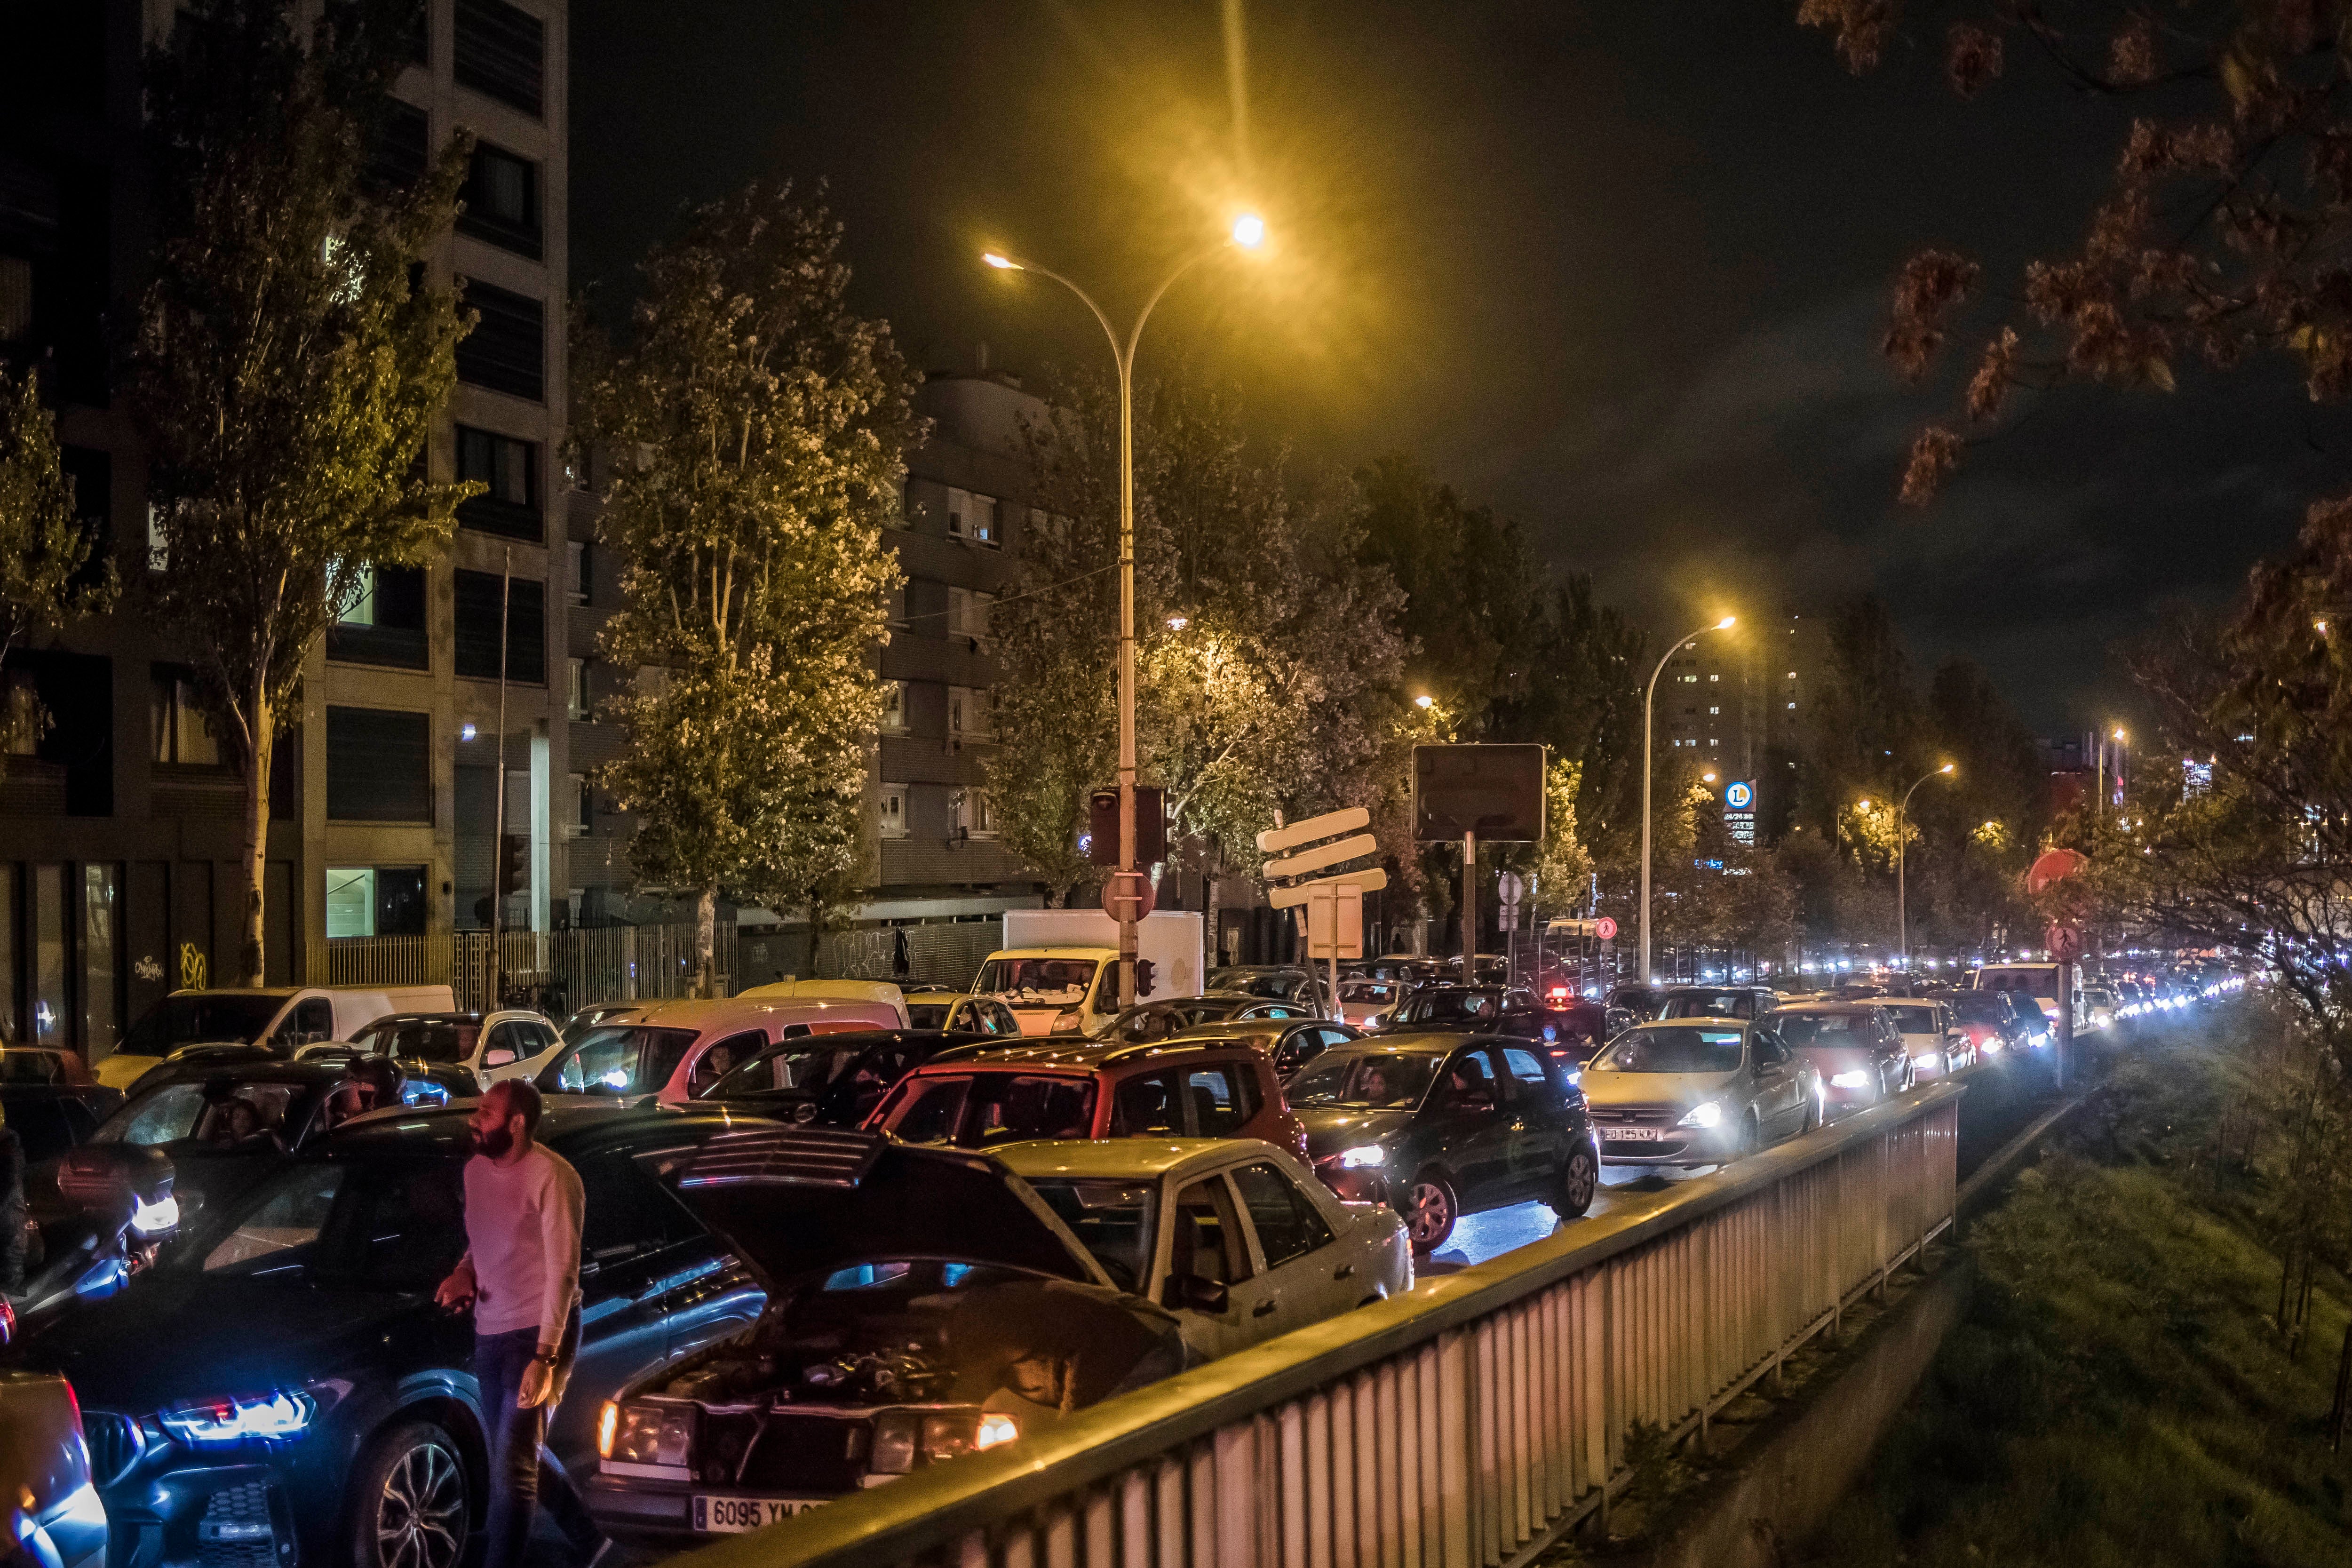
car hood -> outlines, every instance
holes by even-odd
[[[1878,1057],[1874,1048],[1865,1046],[1792,1045],[1789,1047],[1795,1055],[1825,1071],[1874,1067]]]
[[[1589,1104],[1595,1106],[1674,1104],[1695,1105],[1737,1086],[1742,1078],[1738,1072],[1709,1073],[1650,1073],[1588,1070],[1582,1074],[1580,1085]]]
[[[1332,1107],[1318,1109],[1296,1108],[1294,1112],[1306,1129],[1310,1159],[1317,1159],[1353,1147],[1382,1142],[1408,1130],[1415,1114],[1410,1110],[1376,1110],[1362,1108]]]
[[[717,1135],[696,1149],[640,1157],[713,1232],[732,1247],[773,1296],[796,1281],[865,1264],[920,1258],[1007,1266],[1087,1285],[1108,1284],[1083,1247],[1025,1184],[995,1160],[976,1152],[903,1145],[874,1133],[809,1126],[764,1128]]]

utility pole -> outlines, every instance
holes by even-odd
[[[494,826],[488,952],[487,963],[488,994],[483,1011],[486,1015],[499,1008],[501,968],[500,942],[503,908],[504,828],[506,798],[506,756],[508,647],[511,570],[511,546],[505,548],[502,568],[495,781]]]

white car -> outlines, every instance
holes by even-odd
[[[1893,1021],[1912,1060],[1916,1081],[1924,1082],[1967,1070],[1977,1064],[1977,1049],[1969,1033],[1958,1025],[1948,1005],[1938,999],[1895,996],[1869,998],[1869,1005],[1884,1010]]]
[[[1185,1340],[1200,1353],[1220,1356],[1412,1288],[1411,1245],[1402,1221],[1388,1205],[1342,1203],[1297,1160],[1272,1145],[1256,1140],[1108,1139],[1024,1142],[992,1149],[991,1154],[1042,1196],[1118,1288],[1157,1303],[1183,1321]]]
[[[1400,982],[1368,978],[1342,980],[1339,984],[1338,1011],[1340,1021],[1362,1028],[1370,1028],[1386,1016],[1408,994],[1409,987]]]
[[[543,1068],[563,1043],[551,1021],[535,1011],[514,1009],[483,1015],[459,1012],[396,1014],[378,1019],[354,1033],[350,1042],[331,1042],[298,1052],[298,1059],[306,1055],[359,1047],[363,1052],[439,1067],[467,1069],[481,1089],[505,1079],[530,1076]]]

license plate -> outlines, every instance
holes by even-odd
[[[1668,1130],[1642,1126],[1604,1127],[1602,1135],[1606,1141],[1636,1141],[1648,1142],[1665,1141],[1669,1136]]]
[[[696,1495],[693,1499],[692,1528],[700,1532],[736,1533],[759,1529],[814,1507],[824,1500]]]

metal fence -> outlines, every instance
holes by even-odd
[[[499,933],[502,991],[528,993],[540,1005],[557,1014],[597,1002],[682,996],[691,992],[697,929],[691,924],[590,928],[554,932],[509,931]],[[449,984],[459,1008],[477,1009],[488,1005],[488,932],[457,931],[434,935],[330,939],[310,952],[306,972],[311,984],[374,985]],[[723,985],[735,970],[738,938],[733,921],[717,925],[714,962]]]
[[[821,975],[943,984],[961,989],[969,985],[988,955],[1004,946],[1003,919],[981,921],[943,921],[826,932],[816,941],[815,972]]]
[[[1951,1224],[1960,1087],[1941,1083],[1669,1191],[1619,1199],[1609,1214],[1409,1294],[1307,1329],[1102,1405],[994,1453],[960,1458],[681,1559],[697,1568],[1520,1568],[1618,1490],[1630,1475],[1626,1440],[1639,1426],[1679,1438],[1708,1419]]]

